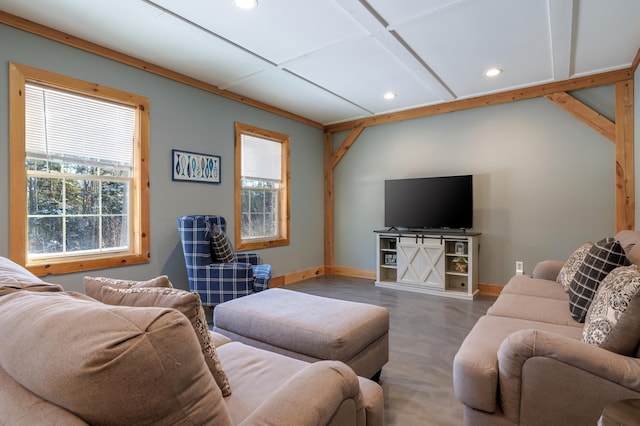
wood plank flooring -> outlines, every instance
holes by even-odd
[[[390,426],[459,425],[463,423],[462,406],[454,396],[452,382],[452,364],[453,358],[464,338],[480,316],[484,314],[495,300],[492,296],[479,296],[474,302],[376,287],[371,280],[337,276],[322,276],[286,285],[286,289],[339,299],[372,304],[386,307],[390,312],[390,359],[383,369],[379,383],[383,387],[385,399],[385,424]]]

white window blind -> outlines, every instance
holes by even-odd
[[[28,157],[43,158],[50,160],[58,160],[124,167],[131,167],[133,163],[133,142],[135,126],[135,108],[108,101],[93,99],[71,93],[27,83],[25,88],[26,136],[26,153]]]
[[[244,178],[255,179],[260,179],[276,181],[281,181],[281,143],[261,138],[243,134],[241,142],[242,144],[241,173]]]

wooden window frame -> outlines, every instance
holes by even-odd
[[[149,163],[149,100],[145,97],[24,65],[15,63],[9,63],[10,167],[10,258],[36,275],[60,274],[135,264],[150,262],[150,230]],[[125,252],[84,255],[68,255],[58,258],[50,258],[30,261],[27,254],[28,247],[27,234],[27,171],[25,167],[26,150],[25,145],[25,83],[31,83],[71,92],[81,95],[131,106],[136,109],[136,128],[134,134],[134,144],[133,192],[130,221],[132,239],[129,250]]]
[[[236,122],[235,127],[235,224],[234,228],[235,236],[235,248],[239,251],[289,245],[290,241],[290,193],[289,189],[290,179],[289,167],[290,151],[290,139],[288,135]],[[241,143],[241,138],[243,134],[270,140],[282,144],[281,174],[282,178],[279,200],[279,235],[273,238],[257,239],[242,239],[241,228],[242,224],[241,217],[242,213],[241,160],[242,156]]]

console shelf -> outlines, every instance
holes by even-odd
[[[377,230],[376,235],[376,286],[471,300],[478,294],[477,265],[480,233],[461,232],[457,233],[443,233],[433,232]]]

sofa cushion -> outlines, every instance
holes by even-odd
[[[201,301],[197,294],[174,288],[114,288],[106,286],[101,289],[101,302],[111,305],[146,307],[159,307],[176,309],[188,318],[196,334],[207,365],[221,390],[223,395],[227,396],[231,394],[229,382],[220,362],[210,335]]]
[[[614,237],[620,244],[626,253],[630,252],[640,239],[640,232],[633,230],[622,230],[617,233]]]
[[[623,249],[619,242],[613,238],[605,238],[594,244],[589,251],[583,263],[578,269],[570,286],[569,308],[573,318],[583,323],[590,304],[600,283],[609,272],[619,266],[623,266],[629,264]]]
[[[582,264],[593,244],[594,243],[588,242],[581,246],[571,254],[561,269],[556,280],[557,282],[561,284],[565,291],[568,292],[571,283],[577,271]]]
[[[161,308],[138,308],[104,305],[82,294],[58,292],[50,293],[17,292],[0,297],[0,365],[15,380],[35,395],[74,413],[90,424],[231,424],[221,393],[203,360],[197,339],[188,320],[176,310]]]
[[[562,292],[565,296],[565,300],[520,294],[501,294],[495,302],[487,311],[488,315],[507,317],[553,324],[583,328],[583,324],[576,321],[571,315],[567,307],[567,302],[566,293]],[[560,285],[554,282],[557,287],[561,289]]]
[[[333,418],[330,424],[364,424],[364,419],[360,417],[367,406],[366,425],[384,424],[382,388],[366,379],[358,378],[350,368],[342,363],[334,361],[324,361],[309,363],[271,352],[245,345],[238,342],[232,342],[220,348],[220,357],[228,368],[229,376],[234,388],[234,394],[224,399],[234,424],[265,424],[289,425],[328,424],[333,414],[340,416],[340,412],[334,411],[345,398],[351,399],[356,406],[350,406],[348,419]],[[355,407],[356,419],[352,416]],[[272,408],[264,410],[265,406]]]
[[[265,397],[286,382],[289,377],[305,368],[309,363],[256,348],[237,342],[232,342],[219,348],[219,355],[226,368],[227,373],[234,390],[233,394],[225,399],[230,414],[234,424],[239,424],[263,401]]]
[[[42,284],[32,283],[21,283],[13,284],[9,283],[5,284],[0,282],[0,296],[14,292],[21,291],[44,292],[61,292],[65,290],[60,286],[46,283]]]
[[[566,303],[568,300],[568,296],[561,285],[555,281],[544,279],[533,278],[527,275],[514,275],[502,289],[501,294],[511,294],[541,297],[551,299],[561,300]]]
[[[3,284],[8,283],[14,284],[23,283],[31,283],[44,284],[46,283],[18,264],[5,257],[0,257],[0,280]]]
[[[211,242],[212,258],[221,263],[227,263],[234,262],[235,257],[233,247],[226,233],[218,226],[214,224],[211,234]]]
[[[0,257],[0,290],[4,287],[6,293],[8,293],[15,289],[20,290],[54,292],[63,291],[62,287],[58,285],[45,282],[21,266],[7,258],[3,257]]]
[[[140,288],[153,287],[172,288],[173,286],[166,274],[152,279],[144,281],[138,281],[118,279],[103,277],[93,277],[85,276],[84,281],[85,293],[89,296],[97,300],[101,301],[101,291],[102,287],[107,286],[115,288]]]
[[[640,272],[636,265],[625,267],[619,267],[610,272],[602,282],[597,291],[586,317],[582,340],[587,343],[593,344],[623,355],[632,355],[637,347],[640,340]]]
[[[638,265],[640,265],[640,244],[636,244],[628,253],[627,251],[627,257],[630,263]]]
[[[0,422],[4,425],[48,425],[81,426],[88,426],[87,423],[74,414],[31,393],[11,377],[4,369],[0,367]]]

